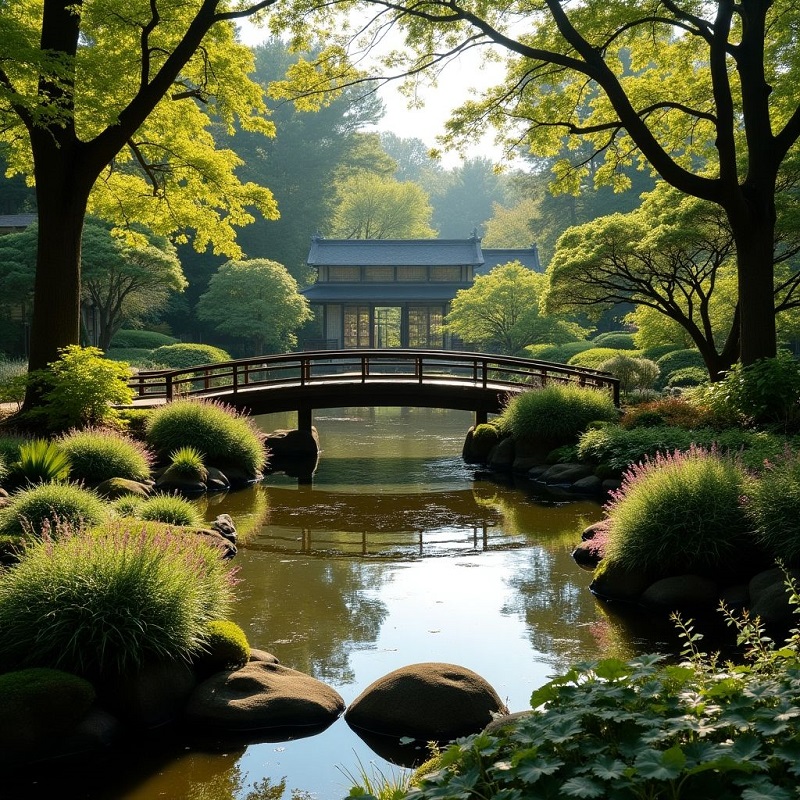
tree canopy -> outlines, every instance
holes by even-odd
[[[546,276],[528,269],[516,261],[493,268],[488,274],[476,276],[473,286],[458,291],[445,321],[446,330],[461,337],[466,343],[478,345],[486,351],[512,355],[520,355],[526,346],[539,343],[561,343],[583,337],[587,332],[576,324],[555,316],[543,316],[539,310],[541,296],[547,283]]]
[[[208,289],[200,298],[197,311],[199,317],[209,322],[221,333],[246,342],[254,355],[291,350],[297,343],[296,331],[313,317],[306,298],[299,294],[297,283],[282,264],[266,259],[254,259],[246,261],[227,261],[212,277]]]
[[[318,2],[307,0],[291,5],[305,19],[311,5],[320,13],[373,7],[373,24],[382,31],[393,23],[405,33],[405,43],[386,58],[394,75],[404,69],[413,81],[426,69],[435,70],[464,51],[482,46],[508,55],[506,81],[462,106],[447,125],[449,143],[473,141],[491,123],[509,148],[527,147],[540,156],[557,155],[565,145],[578,157],[556,164],[556,177],[563,186],[576,189],[590,168],[590,159],[595,156],[593,180],[623,189],[629,184],[618,168],[636,163],[649,166],[680,192],[721,206],[730,225],[736,249],[741,359],[746,364],[775,354],[773,257],[776,195],[781,167],[796,150],[800,129],[800,108],[796,89],[800,73],[796,39],[800,8],[793,0],[722,0],[713,4],[697,0],[590,0],[575,4],[554,0],[514,0],[492,4],[481,0],[402,0],[389,4],[378,0]],[[359,19],[359,29],[374,37],[377,31]],[[291,15],[283,24],[295,23],[300,17]]]
[[[356,239],[387,239],[432,238],[437,234],[430,225],[432,209],[425,191],[416,183],[388,178],[372,173],[360,172],[344,179],[337,185],[338,203],[332,221],[332,235],[339,238]]]
[[[157,0],[133,3],[114,0],[17,0],[3,3],[0,22],[0,140],[5,143],[10,173],[23,173],[35,180],[39,238],[31,336],[30,368],[37,369],[56,359],[59,349],[79,341],[81,231],[86,209],[122,225],[133,219],[160,234],[176,234],[179,240],[193,230],[195,246],[238,256],[234,229],[253,220],[251,206],[270,218],[277,213],[270,190],[238,181],[235,172],[240,160],[230,151],[215,149],[209,127],[212,113],[219,124],[272,134],[272,124],[265,118],[261,90],[248,76],[252,69],[252,52],[236,40],[234,21],[263,11],[275,1],[231,2],[227,0]]]

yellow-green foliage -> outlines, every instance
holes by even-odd
[[[203,652],[196,657],[195,662],[202,671],[211,672],[243,666],[249,660],[251,650],[245,633],[240,626],[230,620],[212,620],[205,627]]]
[[[84,717],[95,699],[95,691],[88,681],[63,671],[46,668],[29,668],[0,675],[0,747],[11,748],[34,744],[37,740],[51,736],[65,733]]]
[[[570,365],[583,367],[591,369],[599,369],[602,363],[620,354],[620,350],[615,348],[605,347],[595,347],[583,351],[572,356],[567,363]],[[637,357],[641,355],[641,352],[636,350],[625,350],[624,355],[628,357]]]

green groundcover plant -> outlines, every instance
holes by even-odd
[[[224,617],[232,600],[232,572],[216,550],[189,533],[139,521],[121,520],[98,531],[73,532],[63,527],[27,548],[20,562],[6,570],[0,585],[0,666],[8,670],[40,665],[92,677],[121,672],[150,659],[189,659],[203,649],[208,621]]]
[[[91,428],[93,429],[74,430],[61,437],[58,441],[59,446],[67,455],[71,464],[70,474],[73,480],[96,484],[114,477],[138,481],[150,479],[152,456],[141,443],[113,429]]]
[[[263,443],[264,437],[250,418],[239,414],[232,408],[216,402],[189,400],[178,400],[154,410],[147,419],[147,441],[164,461],[168,461],[170,454],[182,447],[192,446],[201,454],[206,464],[218,465],[236,465],[252,474],[259,473],[266,463],[266,451]]]
[[[744,473],[738,463],[692,445],[687,451],[661,455],[632,466],[625,472],[621,487],[613,493],[606,507],[608,522],[604,555],[605,562],[618,564],[631,571],[662,575],[712,571],[735,559],[741,548],[749,543],[749,525],[739,501],[743,491]]]
[[[738,619],[724,612],[748,658],[742,663],[723,662],[698,650],[701,637],[688,625],[675,620],[685,644],[683,663],[669,665],[659,655],[645,655],[627,662],[612,658],[580,664],[533,692],[531,699],[532,713],[510,721],[495,733],[484,732],[458,740],[438,755],[438,769],[418,776],[390,796],[395,800],[513,800],[583,798],[611,800],[788,800],[796,797],[800,774],[800,663],[797,632],[782,648],[775,647],[747,617]],[[380,794],[359,784],[351,789],[349,796],[374,800]],[[795,588],[790,589],[793,603],[800,603]]]
[[[172,495],[160,493],[145,499],[139,504],[135,513],[138,518],[149,521],[160,522],[179,526],[199,528],[203,526],[203,518],[197,507],[188,500],[178,495]]]
[[[518,440],[533,439],[555,440],[565,442],[573,441],[592,421],[617,421],[619,414],[608,392],[566,384],[562,385],[553,384],[517,395],[511,398],[497,421],[498,425]]]

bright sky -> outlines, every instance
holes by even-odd
[[[431,148],[441,149],[435,138],[444,132],[444,125],[451,111],[473,95],[472,91],[485,89],[497,82],[502,76],[502,67],[493,64],[483,69],[479,67],[478,54],[460,55],[458,60],[448,65],[439,77],[437,87],[421,87],[424,108],[408,109],[408,99],[399,92],[399,81],[389,83],[378,90],[387,112],[377,129],[391,131],[402,138],[418,138]],[[469,150],[467,157],[486,157],[500,160],[500,150],[493,143],[493,132],[489,131],[483,139]],[[240,26],[243,41],[253,47],[269,35],[265,31],[243,22]],[[442,165],[449,169],[461,164],[458,154],[442,152]]]

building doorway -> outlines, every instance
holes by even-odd
[[[402,344],[402,309],[398,306],[376,306],[374,310],[373,347],[380,348],[400,348]]]

